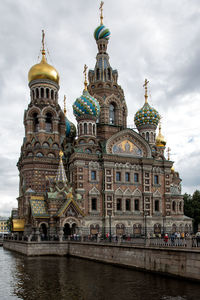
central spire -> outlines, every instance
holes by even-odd
[[[100,6],[100,8],[99,8],[101,12],[100,15],[100,24],[103,25],[103,7],[104,3],[105,2],[101,1]]]

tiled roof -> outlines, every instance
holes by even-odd
[[[47,205],[45,201],[43,200],[36,199],[32,200],[31,198],[30,202],[32,214],[33,217],[40,217],[45,218],[49,217],[48,211],[47,209]]]

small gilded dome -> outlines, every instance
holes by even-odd
[[[104,25],[101,25],[97,27],[94,32],[94,37],[96,41],[100,39],[106,39],[108,40],[110,36],[111,32],[110,34],[109,28],[108,30]]]
[[[77,136],[76,135],[76,128],[74,124],[70,121],[69,121],[67,117],[65,117],[65,122],[66,130],[65,134],[66,132],[66,137],[70,137],[69,138]]]
[[[83,115],[89,115],[98,118],[100,111],[100,107],[98,102],[95,98],[91,96],[87,90],[86,89],[82,92],[84,93],[78,98],[76,100],[73,105],[73,114],[77,117],[79,117]]]
[[[28,76],[28,81],[31,82],[32,80],[41,79],[47,79],[56,82],[58,85],[59,83],[59,75],[56,69],[52,66],[47,63],[45,55],[45,52],[42,53],[42,58],[40,63],[33,65],[29,71]]]
[[[161,125],[159,125],[159,132],[156,138],[156,146],[161,147],[165,147],[166,143],[166,141],[164,137],[161,132]]]
[[[153,125],[157,127],[158,123],[160,119],[160,116],[158,112],[152,107],[147,103],[145,103],[142,108],[137,111],[134,118],[135,125],[138,127],[140,127],[144,125]]]

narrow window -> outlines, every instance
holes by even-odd
[[[113,104],[110,104],[109,109],[109,123],[111,124],[115,124],[115,108]]]
[[[116,172],[116,181],[121,181],[121,172]]]
[[[134,201],[135,211],[139,211],[139,199],[135,199]]]
[[[125,180],[126,182],[130,182],[130,174],[131,173],[127,172],[125,174]]]
[[[149,141],[149,132],[147,132],[146,135],[146,140]]]
[[[87,123],[84,123],[84,134],[87,134]]]
[[[55,91],[51,90],[51,99],[54,99],[54,92]]]
[[[91,180],[96,180],[96,171],[92,170],[94,171],[91,171]]]
[[[130,211],[130,199],[126,199],[126,211]]]
[[[49,98],[49,89],[46,89],[46,98]]]
[[[99,68],[97,68],[96,73],[97,80],[101,79],[100,78],[100,75]]]
[[[175,211],[176,209],[176,205],[175,201],[173,201],[172,206],[172,210]]]
[[[139,181],[139,174],[138,173],[134,173],[134,182],[138,183]]]
[[[117,200],[117,211],[121,211],[122,209],[122,204],[121,206],[122,202],[122,200],[123,199],[119,198]]]
[[[44,98],[44,88],[41,88],[41,98]]]
[[[159,184],[159,179],[158,175],[154,175],[154,184]]]
[[[32,97],[33,101],[35,97],[34,94],[34,90],[32,90]]]
[[[155,211],[159,211],[159,200],[155,200]]]
[[[89,134],[92,135],[92,125],[93,124],[89,123]]]
[[[51,113],[47,113],[46,116],[46,132],[52,132],[52,114]]]
[[[39,114],[35,113],[33,115],[33,130],[34,132],[38,132],[39,130],[39,124],[38,115]]]
[[[97,210],[97,199],[96,198],[92,198],[92,210]]]
[[[95,135],[95,124],[93,124],[93,135]]]

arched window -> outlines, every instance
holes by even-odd
[[[110,104],[109,109],[109,123],[111,124],[115,124],[115,105],[114,104]]]
[[[153,132],[151,132],[151,142],[153,142],[154,141]]]
[[[44,98],[44,88],[41,88],[41,98]]]
[[[80,124],[80,133],[79,131],[80,135],[83,133],[82,130],[82,124]]]
[[[89,134],[92,135],[92,125],[93,124],[89,123]]]
[[[34,90],[32,90],[32,97],[33,101],[35,97],[34,93]]]
[[[149,141],[149,132],[147,132],[146,135],[146,140]]]
[[[179,205],[179,211],[182,212],[182,202],[180,202]]]
[[[47,87],[46,92],[46,98],[49,98],[49,89]]]
[[[87,134],[87,123],[84,123],[84,134]]]
[[[36,98],[39,98],[39,90],[40,89],[36,88]]]
[[[93,135],[95,135],[95,124],[93,124]]]
[[[54,99],[54,92],[55,91],[51,90],[51,99]]]
[[[46,116],[46,132],[52,132],[52,114],[51,113],[47,113]]]
[[[38,115],[39,114],[35,113],[33,115],[33,130],[34,132],[38,132],[39,130],[39,124]]]

